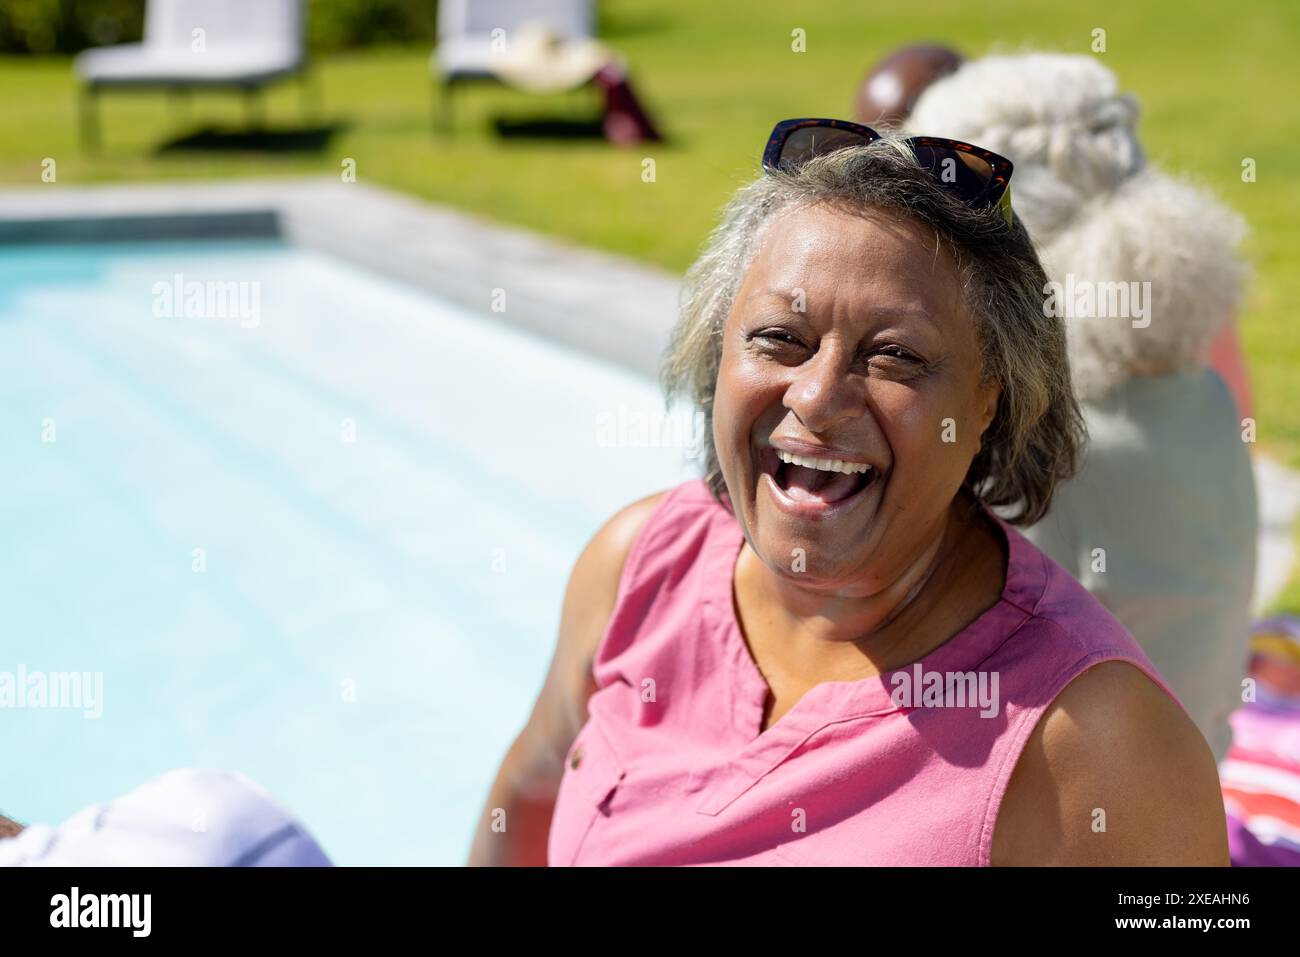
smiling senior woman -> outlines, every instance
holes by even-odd
[[[1006,183],[986,182],[999,158],[975,149],[958,160],[981,175],[963,188],[939,173],[954,152],[932,143],[844,138],[814,126],[797,162],[780,162],[790,125],[775,130],[762,177],[739,192],[688,279],[684,308],[664,370],[669,390],[691,394],[709,421],[705,477],[629,505],[600,529],[577,562],[566,595],[557,650],[534,712],[497,775],[471,854],[470,864],[1227,864],[1226,829],[1216,770],[1205,741],[1130,636],[1085,590],[988,507],[1017,505],[1016,524],[1030,523],[1047,511],[1055,484],[1072,473],[1082,433],[1070,385],[1061,320],[1042,316],[1043,272],[1024,229],[996,201]]]

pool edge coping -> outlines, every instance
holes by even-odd
[[[678,276],[614,254],[577,246],[519,227],[501,224],[363,182],[344,183],[332,176],[290,179],[91,185],[49,184],[41,187],[0,190],[0,247],[36,244],[232,238],[276,238],[343,259],[465,307],[476,313],[654,378],[678,311]]]

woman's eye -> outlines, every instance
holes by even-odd
[[[918,363],[922,361],[915,355],[907,350],[897,346],[886,346],[876,351],[873,355],[879,355],[904,360],[909,362]]]
[[[793,335],[785,331],[779,330],[767,330],[754,334],[749,338],[760,340],[766,345],[780,347],[798,347],[803,344]]]

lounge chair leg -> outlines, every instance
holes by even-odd
[[[246,120],[252,129],[261,129],[263,124],[263,105],[261,97],[261,89],[254,87],[245,87]]]
[[[318,115],[319,107],[319,91],[317,81],[313,71],[305,68],[299,75],[300,87],[300,102],[303,115],[305,120],[314,121]]]
[[[190,117],[192,103],[190,87],[173,87],[169,89],[173,118],[186,120]]]
[[[435,127],[450,136],[454,128],[453,101],[454,97],[453,80],[445,79],[439,83],[439,107],[435,115]]]
[[[98,152],[100,145],[100,135],[98,109],[98,90],[93,86],[82,86],[80,98],[80,132],[81,144],[84,151],[92,153]]]

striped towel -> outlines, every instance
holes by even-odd
[[[1229,717],[1234,741],[1219,768],[1229,830],[1230,855],[1233,866],[1300,866],[1300,696],[1292,692],[1300,683],[1300,619],[1282,618],[1259,623],[1254,629],[1252,673],[1259,674],[1260,658],[1266,658],[1270,676],[1277,677],[1296,669],[1297,680],[1282,689],[1259,678],[1255,698]]]

